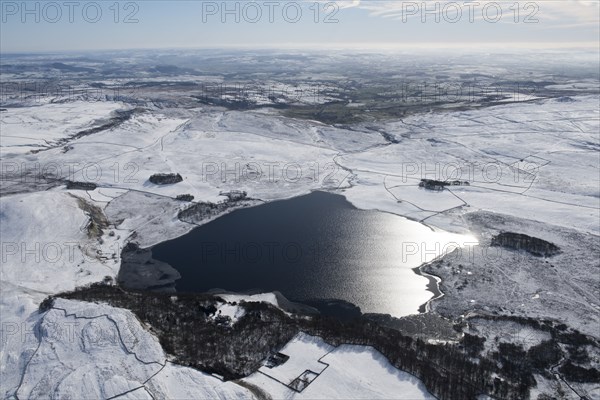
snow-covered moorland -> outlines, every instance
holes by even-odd
[[[464,271],[447,267],[427,269],[441,277],[445,296],[431,308],[443,316],[459,319],[471,313],[491,313],[552,319],[595,337],[600,301],[593,278],[600,267],[593,256],[600,232],[598,133],[600,127],[597,95],[584,95],[462,110],[409,115],[405,118],[344,126],[286,117],[270,107],[239,112],[208,105],[160,107],[150,101],[142,105],[118,101],[90,103],[83,100],[10,107],[0,113],[1,144],[0,223],[2,266],[0,272],[0,392],[4,397],[27,398],[222,398],[262,396],[310,398],[391,398],[401,392],[412,398],[431,398],[415,378],[392,367],[375,349],[358,346],[331,347],[319,339],[301,335],[281,350],[291,361],[265,374],[265,367],[240,382],[222,382],[219,378],[170,362],[154,335],[129,311],[101,304],[58,300],[50,311],[38,312],[38,306],[47,296],[117,276],[122,248],[131,241],[143,248],[183,235],[195,226],[176,217],[189,204],[175,198],[188,193],[197,201],[214,202],[225,200],[224,192],[243,191],[252,199],[268,201],[298,196],[317,189],[340,192],[358,208],[387,211],[425,224],[433,229],[475,234],[485,246],[497,229],[488,225],[497,218],[502,229],[520,230],[557,244],[566,252],[552,259],[552,273],[534,272],[521,266],[541,267],[526,254],[523,264],[514,263],[514,253],[500,265],[487,265],[489,260],[472,259]],[[158,186],[147,179],[154,173],[181,174],[182,183]],[[422,179],[466,182],[435,191],[418,186]],[[243,313],[228,302],[218,310],[235,322]],[[309,383],[299,395],[286,385],[304,374]],[[581,252],[580,274],[567,268],[577,250]],[[94,184],[86,190],[67,188],[68,181]],[[270,294],[242,300],[275,302]],[[496,267],[494,279],[482,275]],[[116,111],[132,113],[121,119]],[[471,332],[493,332],[471,327]],[[228,294],[229,302],[241,300]],[[489,299],[476,297],[487,292]]]

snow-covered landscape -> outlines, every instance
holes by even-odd
[[[516,64],[486,59],[468,69],[490,87],[522,71],[537,91],[498,94],[405,103],[390,107],[380,90],[378,79],[394,69],[403,83],[409,67],[389,56],[357,55],[347,71],[353,82],[340,86],[331,72],[352,55],[296,55],[309,61],[311,77],[262,80],[245,69],[257,55],[249,54],[239,61],[239,74],[232,83],[209,67],[195,74],[176,73],[163,77],[146,66],[163,64],[166,56],[148,58],[142,53],[131,55],[132,72],[111,54],[121,71],[111,78],[100,56],[82,64],[92,73],[67,72],[45,67],[50,60],[13,56],[4,76],[0,118],[0,225],[2,266],[0,272],[0,394],[6,398],[176,398],[307,398],[389,398],[412,399],[453,398],[417,371],[402,370],[387,350],[358,339],[346,344],[325,322],[307,333],[305,324],[319,311],[287,301],[281,294],[255,292],[238,293],[218,292],[203,323],[232,332],[257,312],[247,304],[258,303],[297,331],[273,347],[251,374],[233,380],[211,370],[204,371],[164,348],[164,327],[152,325],[156,320],[108,300],[87,302],[62,296],[97,284],[118,287],[122,258],[133,251],[144,257],[134,278],[148,286],[177,288],[178,271],[147,253],[156,244],[183,237],[195,228],[237,210],[322,191],[340,194],[356,208],[402,217],[413,237],[398,244],[398,257],[416,257],[421,268],[415,272],[414,303],[404,315],[386,315],[385,329],[410,323],[418,307],[455,331],[453,339],[439,341],[432,325],[423,324],[418,346],[432,346],[478,364],[480,358],[503,372],[473,391],[501,399],[500,384],[517,385],[512,370],[501,369],[515,360],[503,353],[510,344],[534,359],[530,349],[552,341],[553,354],[536,365],[525,391],[532,398],[598,398],[600,394],[600,297],[599,293],[600,225],[600,101],[596,54],[557,55],[556,64],[536,65],[534,55]],[[241,92],[206,93],[204,84],[239,83],[279,88],[277,97]],[[425,59],[428,68],[418,80],[436,81],[435,74],[448,73],[441,83],[461,84],[461,66],[446,69]],[[17,89],[33,82],[61,84],[76,91],[32,93]],[[508,232],[528,235],[524,242],[499,242],[498,235]],[[359,310],[361,330],[373,323],[376,310]],[[371,79],[357,73],[372,57],[379,61]],[[215,65],[237,59],[233,54],[199,54],[215,60]],[[273,68],[300,68],[279,53]],[[153,175],[178,182],[166,184],[150,182]],[[79,66],[77,59],[64,56],[60,62]],[[486,342],[472,351],[467,339]],[[91,88],[102,88],[104,95],[91,97]],[[305,94],[318,87],[319,98]],[[295,93],[281,87],[294,87],[305,95]],[[558,64],[572,68],[560,74]],[[267,366],[273,356],[280,365]],[[553,252],[537,254],[542,247]]]

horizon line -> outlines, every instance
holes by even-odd
[[[221,44],[197,46],[169,46],[147,47],[137,47],[81,49],[48,49],[14,50],[5,51],[0,48],[0,54],[8,55],[31,54],[38,54],[92,52],[144,51],[161,50],[264,50],[305,50],[312,50],[316,51],[325,50],[345,51],[343,50],[366,51],[415,50],[475,50],[479,51],[492,50],[565,50],[579,50],[592,49],[597,50],[600,46],[600,41],[587,41],[583,42],[525,42],[521,43],[507,42],[450,42],[446,43],[434,42],[425,42],[405,44],[389,43],[373,43],[369,42],[353,43],[332,43],[328,44],[316,43],[286,43],[254,45],[250,44]],[[599,50],[595,53],[600,55]]]

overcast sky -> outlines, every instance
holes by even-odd
[[[500,47],[529,47],[538,48],[595,46],[596,52],[599,44],[599,1],[561,0],[529,1],[386,1],[362,0],[329,2],[321,1],[202,1],[198,0],[180,1],[146,0],[129,2],[125,1],[11,1],[0,0],[1,6],[0,49],[3,53],[41,51],[147,48],[213,47],[284,48],[366,48],[479,46]]]

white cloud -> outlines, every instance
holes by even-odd
[[[502,17],[498,22],[504,22],[513,23],[518,10],[519,23],[527,17],[538,20],[540,25],[550,25],[557,28],[565,28],[575,26],[598,26],[600,22],[598,1],[583,0],[527,1],[499,0],[459,1],[437,0],[417,1],[361,0],[340,0],[335,1],[340,9],[345,8],[358,8],[368,11],[370,16],[405,20],[412,19],[420,19],[426,10],[437,10],[440,15],[440,21],[444,21],[444,17],[451,20],[454,18],[456,8],[460,8],[462,12],[461,20],[471,21],[471,19],[477,21],[494,19],[497,6],[502,8]],[[435,18],[434,14],[427,14],[427,20],[433,22]],[[487,9],[487,19],[483,14]]]

